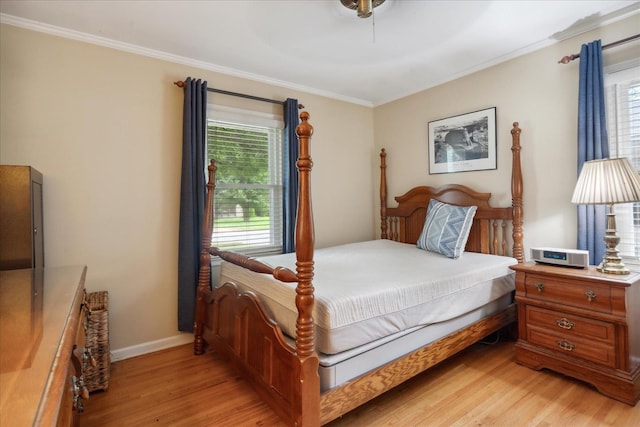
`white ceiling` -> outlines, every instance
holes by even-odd
[[[464,1],[388,0],[376,9],[373,18],[361,19],[337,0],[125,1],[20,1],[0,0],[1,22],[152,56],[362,104],[375,106],[397,99],[546,46],[640,11],[640,1]]]

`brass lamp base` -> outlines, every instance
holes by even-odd
[[[625,275],[630,273],[630,270],[626,268],[616,248],[620,240],[620,239],[616,232],[615,215],[613,211],[613,205],[610,203],[607,215],[607,227],[604,239],[606,246],[606,251],[602,261],[597,267],[597,270],[607,274]]]
[[[611,274],[623,275],[630,274],[630,270],[621,262],[618,263],[609,261],[605,261],[607,257],[601,262],[601,264],[596,267],[598,271],[601,271],[602,273]]]

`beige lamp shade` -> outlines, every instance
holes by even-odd
[[[578,179],[571,201],[576,204],[612,204],[634,202],[640,201],[640,176],[630,163],[627,158],[611,158],[585,162]]]
[[[605,204],[610,206],[607,215],[607,223],[604,238],[606,249],[602,262],[597,266],[597,270],[609,274],[629,274],[629,270],[624,264],[616,247],[620,241],[616,232],[615,215],[613,211],[614,204],[640,201],[640,176],[630,163],[627,158],[612,158],[585,162],[579,176],[572,199],[573,204]]]

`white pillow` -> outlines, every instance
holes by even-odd
[[[425,223],[421,234],[417,242],[417,247],[425,250],[442,254],[450,258],[455,259],[459,258],[464,250],[469,235],[470,229],[478,206],[463,207],[451,205],[431,199],[427,211]]]

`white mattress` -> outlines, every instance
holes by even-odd
[[[418,349],[484,318],[507,308],[512,303],[512,297],[509,293],[498,299],[472,311],[452,319],[439,323],[411,328],[335,355],[319,354],[319,372],[321,391],[329,390],[411,352]],[[291,345],[296,346],[292,341]]]
[[[316,250],[314,255],[315,265],[314,287],[315,303],[313,315],[316,325],[316,350],[321,353],[336,354],[412,327],[441,322],[460,316],[499,298],[514,289],[514,273],[507,267],[518,262],[514,258],[466,252],[456,260],[419,249],[414,245],[387,240],[375,240]],[[224,261],[221,265],[221,283],[233,282],[242,290],[249,290],[258,294],[269,313],[278,323],[285,334],[294,337],[297,314],[295,303],[295,283],[282,283],[267,275],[254,273]],[[282,266],[295,271],[295,253],[257,258],[273,267]]]

